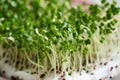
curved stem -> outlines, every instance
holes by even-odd
[[[35,65],[43,69],[44,67],[36,63],[30,59],[26,52],[25,51],[25,55],[30,62]]]

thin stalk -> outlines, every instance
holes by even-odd
[[[38,64],[31,60],[27,54],[27,52],[24,52],[26,57],[29,61],[30,62],[35,65],[43,69],[45,68],[43,66]]]

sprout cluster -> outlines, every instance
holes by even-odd
[[[55,71],[58,70],[64,71],[69,70],[81,70],[83,66],[84,66],[89,63],[92,63],[97,51],[95,48],[104,42],[106,35],[108,35],[112,33],[115,29],[115,25],[118,21],[113,17],[118,14],[120,10],[116,5],[116,3],[114,0],[112,4],[109,4],[106,0],[102,0],[102,4],[100,5],[90,5],[89,9],[89,13],[87,12],[79,5],[75,7],[72,6],[72,2],[69,0],[63,0],[59,1],[55,0],[15,0],[17,1],[11,0],[1,0],[0,3],[0,42],[6,50],[7,48],[12,55],[17,54],[22,54],[21,57],[26,56],[27,59],[34,65],[45,72],[46,72],[50,71],[54,69]],[[17,53],[13,51],[11,50],[17,50]]]

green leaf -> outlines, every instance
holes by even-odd
[[[86,47],[83,49],[83,53],[82,54],[84,55],[88,54],[88,48]]]
[[[3,42],[3,38],[0,34],[0,43],[2,43]]]
[[[86,39],[88,40],[85,40],[85,44],[88,45],[91,43],[90,39]]]

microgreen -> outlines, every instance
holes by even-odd
[[[6,48],[17,47],[19,54],[23,54],[22,55],[27,57],[29,61],[33,63],[31,59],[32,55],[36,56],[34,62],[38,68],[41,65],[43,69],[44,68],[43,70],[47,71],[51,69],[56,67],[56,65],[59,65],[59,67],[63,67],[63,63],[70,61],[67,67],[64,68],[70,68],[73,64],[77,69],[76,65],[77,63],[77,59],[81,58],[81,55],[85,55],[82,58],[87,55],[89,55],[89,46],[93,47],[93,46],[96,42],[93,41],[94,37],[92,36],[97,35],[99,38],[98,42],[101,43],[99,44],[104,43],[105,37],[106,35],[110,34],[114,31],[114,27],[117,22],[117,20],[113,17],[118,14],[120,10],[118,7],[117,8],[114,1],[112,4],[107,4],[110,6],[106,6],[106,1],[107,0],[102,0],[103,4],[99,5],[92,5],[89,7],[90,13],[88,13],[81,8],[82,7],[78,5],[76,8],[72,7],[71,1],[69,0],[59,2],[55,0],[45,0],[46,5],[45,6],[41,4],[41,0],[29,0],[21,1],[23,0],[18,1],[8,0],[1,0],[0,3],[0,13],[1,11],[0,17],[2,17],[5,19],[2,21],[0,21],[0,33],[0,42]],[[7,38],[11,37],[15,40],[13,41]],[[45,65],[45,63],[48,63],[48,66]],[[65,58],[69,58],[68,60]],[[82,64],[80,63],[78,62],[78,64]]]

